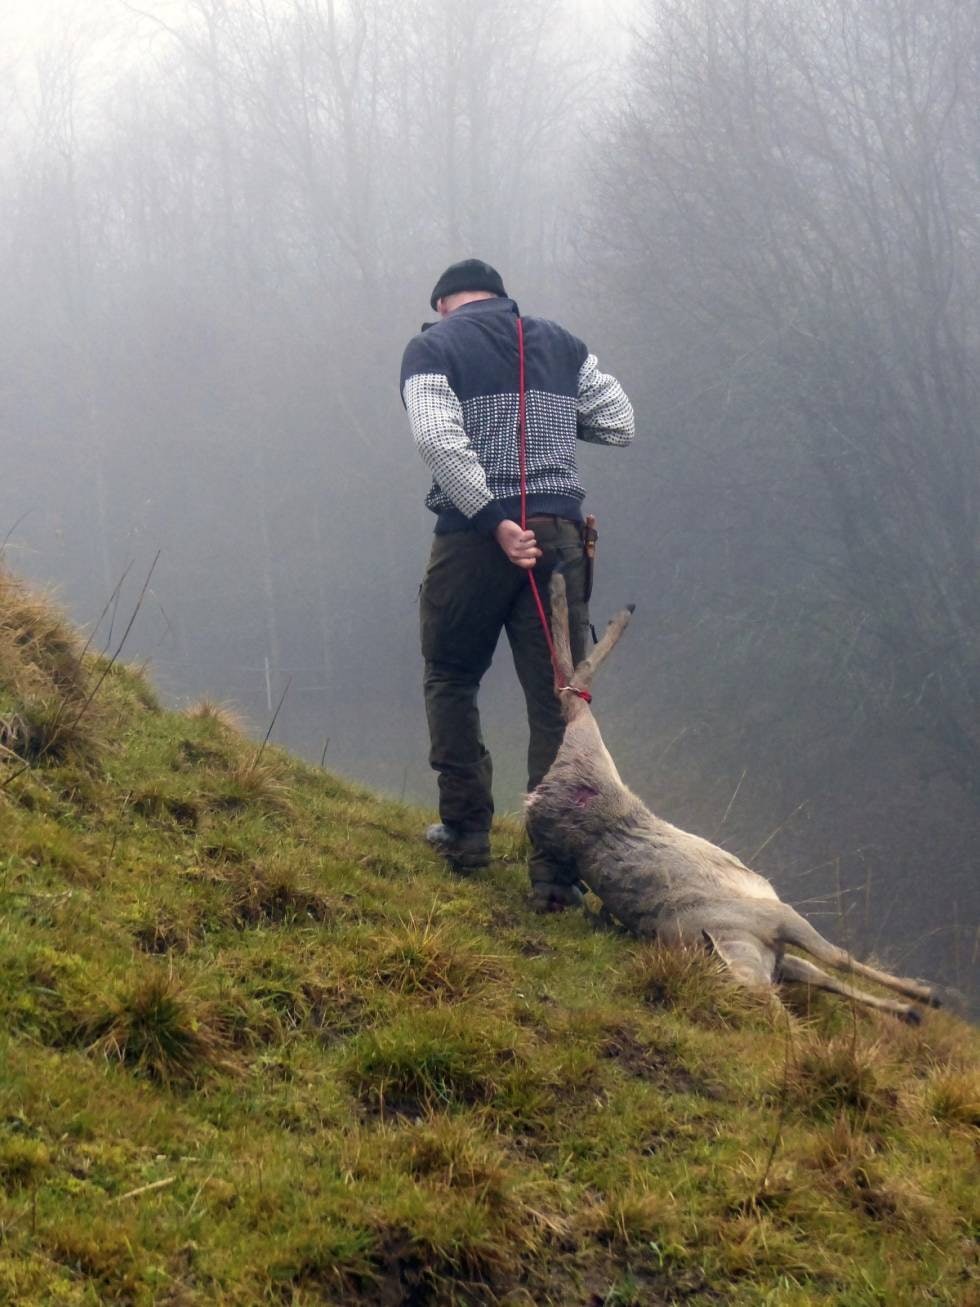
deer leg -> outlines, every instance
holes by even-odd
[[[855,974],[922,1003],[936,1007],[941,1006],[941,1001],[930,987],[914,980],[894,976],[853,959],[848,953],[829,942],[793,909],[784,905],[777,929],[778,938],[780,943],[802,949],[827,965]]]
[[[777,979],[780,983],[785,982],[800,983],[812,988],[823,990],[843,996],[863,1005],[887,1012],[910,1024],[918,1024],[922,1018],[916,1008],[895,1001],[866,994],[829,975],[804,959],[791,955],[784,955],[778,967]]]
[[[706,944],[724,963],[734,978],[749,988],[769,988],[772,984],[776,958],[774,951],[753,934],[728,932],[715,928],[702,930],[702,935]]]

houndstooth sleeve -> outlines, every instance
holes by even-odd
[[[620,383],[612,376],[599,371],[596,357],[590,353],[579,371],[577,399],[578,437],[586,441],[615,446],[627,446],[633,440],[635,429],[633,408]]]
[[[416,373],[405,380],[403,396],[417,450],[439,486],[464,516],[473,519],[491,502],[486,475],[465,432],[462,405],[445,375],[433,373]]]

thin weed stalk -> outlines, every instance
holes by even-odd
[[[79,661],[80,665],[89,651],[97,633],[107,613],[112,605],[117,602],[123,586],[134,564],[130,562],[122,574],[102,609],[81,651]],[[109,640],[107,638],[105,653],[111,638],[111,631]]]
[[[262,742],[246,772],[247,775],[252,772],[258,764],[270,740],[273,731],[291,685],[292,677],[290,676],[287,680]]]
[[[789,1011],[782,1009],[785,1022],[784,1057],[783,1077],[779,1095],[777,1117],[772,1140],[762,1174],[750,1201],[753,1207],[757,1205],[758,1199],[765,1194],[771,1172],[781,1143],[787,1117],[789,1104],[789,1084],[791,1060],[793,1050],[792,1027]]]

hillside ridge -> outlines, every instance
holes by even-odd
[[[791,996],[789,1008],[731,986],[712,958],[644,946],[579,914],[540,919],[526,908],[523,833],[504,821],[494,835],[494,865],[484,877],[450,880],[419,836],[427,816],[250,739],[227,709],[206,701],[183,713],[164,709],[144,671],[92,652],[53,602],[0,571],[0,1231],[0,1302],[23,1304],[565,1304],[584,1307],[732,1303],[778,1307],[977,1303],[975,1151],[980,1118],[977,1034],[951,1014],[929,1014],[918,1031],[827,998]]]

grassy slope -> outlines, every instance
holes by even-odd
[[[52,611],[0,575],[0,1006],[0,1302],[33,1303],[302,1303],[811,1304],[968,1303],[977,1196],[971,1185],[980,1109],[975,1035],[949,1016],[929,1017],[918,1032],[823,1001],[791,1017],[728,987],[707,958],[669,958],[573,916],[540,919],[527,912],[518,832],[501,831],[492,872],[472,882],[450,882],[418,839],[423,814],[373,797],[275,750],[263,753],[213,712],[163,713],[139,673],[112,667],[90,709],[74,721],[104,663],[90,658],[79,671],[77,641]]]

